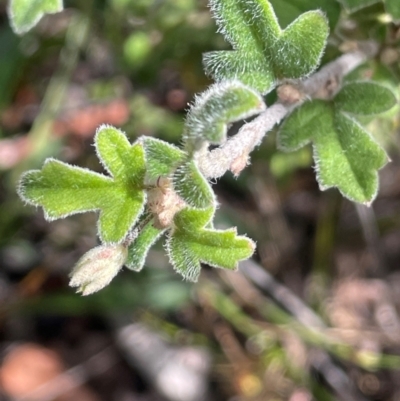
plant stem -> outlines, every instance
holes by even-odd
[[[195,156],[200,169],[205,176],[210,179],[221,177],[227,171],[232,169],[232,164],[240,158],[247,158],[251,151],[259,145],[266,134],[288,114],[296,107],[313,97],[327,97],[331,95],[339,89],[344,76],[377,54],[378,50],[377,44],[372,41],[367,41],[359,44],[357,50],[346,54],[326,65],[320,70],[302,82],[293,84],[294,90],[298,90],[302,96],[298,102],[288,104],[280,100],[260,114],[252,121],[242,126],[238,133],[218,148],[210,151],[206,148],[199,151]]]

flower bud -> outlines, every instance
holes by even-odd
[[[89,251],[81,257],[70,274],[71,279],[69,285],[72,287],[78,287],[77,292],[81,292],[85,296],[98,291],[108,285],[121,269],[127,258],[128,251],[125,246],[118,244],[116,245],[104,245],[96,247]]]

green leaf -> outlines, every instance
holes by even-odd
[[[46,14],[56,13],[63,10],[63,0],[10,0],[9,12],[9,16],[13,30],[18,34],[24,34],[37,24],[42,17]]]
[[[237,81],[228,81],[223,83],[213,85],[206,91],[195,99],[195,103],[191,108],[186,119],[185,140],[195,148],[197,143],[201,144],[203,140],[214,144],[220,144],[226,140],[227,132],[227,124],[244,119],[265,110],[265,105],[262,98],[259,93]]]
[[[126,266],[130,269],[134,271],[141,271],[145,263],[146,257],[149,251],[152,246],[163,233],[165,230],[154,227],[153,221],[149,221],[141,230],[138,235],[133,242],[129,245],[128,250],[128,255],[126,263]]]
[[[335,97],[334,100],[335,106],[342,111],[358,115],[370,115],[379,114],[388,110],[395,106],[397,102],[396,98],[392,91],[386,87],[377,83],[368,81],[352,81],[352,82],[345,84]]]
[[[318,100],[313,100],[315,101],[305,103],[296,109],[284,120],[278,132],[277,143],[278,148],[286,152],[295,151],[311,142],[312,138],[321,131],[328,131],[331,125],[331,111],[329,107],[325,102]]]
[[[221,31],[233,47],[234,51],[221,51],[206,53],[203,60],[206,72],[218,81],[229,79],[237,79],[263,93],[268,93],[275,85],[277,81],[285,79],[297,79],[308,75],[315,70],[318,65],[324,49],[329,31],[327,20],[321,11],[311,11],[303,14],[290,24],[285,30],[281,30],[271,4],[266,0],[211,0],[211,7]]]
[[[215,207],[207,207],[209,208],[202,209],[186,208],[181,211],[175,215],[174,219],[174,223],[176,227],[181,227],[181,231],[195,231],[200,228],[206,227],[212,221],[215,211]]]
[[[96,152],[99,159],[103,166],[108,172],[112,176],[117,180],[125,182],[129,185],[141,188],[143,185],[143,181],[145,169],[144,160],[144,152],[141,144],[131,145],[125,135],[119,130],[110,126],[101,126],[98,130],[95,137],[95,142]]]
[[[146,164],[146,176],[149,181],[155,181],[161,176],[169,176],[177,167],[180,164],[184,161],[187,156],[185,152],[174,146],[164,141],[150,137],[144,137],[142,140],[145,152]]]
[[[335,112],[335,126],[343,151],[347,153],[344,155],[348,162],[348,166],[343,165],[343,171],[348,170],[348,173],[342,174],[343,182],[341,191],[346,197],[346,193],[350,199],[363,203],[370,204],[375,197],[377,193],[379,185],[377,171],[383,167],[388,162],[388,158],[385,152],[359,123],[343,113]],[[326,181],[327,185],[332,186],[336,185],[334,172],[330,171],[326,174]]]
[[[243,236],[237,236],[236,229],[232,229],[223,231],[219,230],[213,230],[204,228],[212,219],[214,210],[211,208],[202,210],[187,208],[179,212],[175,217],[175,226],[167,241],[167,249],[173,268],[186,279],[192,281],[197,281],[201,270],[201,262],[206,263],[214,267],[236,270],[239,261],[249,258],[253,254],[255,247],[254,242]]]
[[[377,171],[387,163],[387,157],[384,151],[359,124],[337,108],[332,103],[318,100],[306,103],[296,109],[284,122],[279,131],[278,146],[285,151],[293,151],[312,141],[318,181],[322,191],[331,187],[337,187],[344,196],[354,201],[369,204],[376,195],[378,187]]]
[[[272,44],[271,53],[275,53],[274,62],[274,67],[275,73],[278,79],[282,79],[289,78],[294,79],[303,77],[308,75],[315,70],[318,66],[326,44],[326,40],[329,33],[328,23],[323,13],[315,11],[311,11],[301,15],[283,31],[278,40]]]
[[[215,204],[215,195],[209,183],[199,170],[198,167],[194,161],[190,161],[177,169],[173,176],[173,183],[174,189],[183,200],[189,205],[196,208],[206,208]]]
[[[400,19],[400,1],[398,0],[385,0],[385,4],[386,10],[389,14],[391,14],[394,20],[399,21]]]
[[[33,205],[43,207],[46,219],[51,220],[65,217],[72,214],[100,210],[98,229],[101,240],[105,243],[118,243],[122,241],[143,210],[145,199],[145,194],[142,188],[145,171],[144,154],[143,147],[139,144],[130,145],[124,134],[115,128],[104,126],[97,131],[95,142],[97,153],[104,166],[112,177],[107,176],[51,159],[47,159],[42,169],[29,171],[22,176],[19,187],[19,193],[22,199]]]

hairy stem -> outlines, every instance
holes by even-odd
[[[221,177],[226,171],[230,170],[237,174],[241,171],[237,167],[237,165],[245,167],[248,157],[252,150],[259,145],[266,134],[288,114],[296,107],[302,104],[308,98],[327,98],[340,89],[342,78],[370,58],[374,57],[378,51],[378,47],[375,42],[369,41],[358,44],[358,49],[342,56],[327,65],[304,81],[293,85],[294,90],[301,94],[295,102],[287,102],[280,99],[274,104],[250,122],[242,126],[238,133],[218,148],[208,151],[208,145],[194,155],[201,171],[209,179]]]

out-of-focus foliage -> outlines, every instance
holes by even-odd
[[[372,4],[380,2],[382,0],[340,0],[345,6],[347,8],[351,11],[362,9]],[[394,0],[383,0],[387,12],[392,16],[394,20],[400,20],[400,5],[398,1]]]
[[[22,34],[28,31],[37,24],[44,15],[59,12],[63,10],[63,0],[38,0],[34,1],[26,0],[10,0],[9,9],[9,16],[12,26],[16,33]]]

